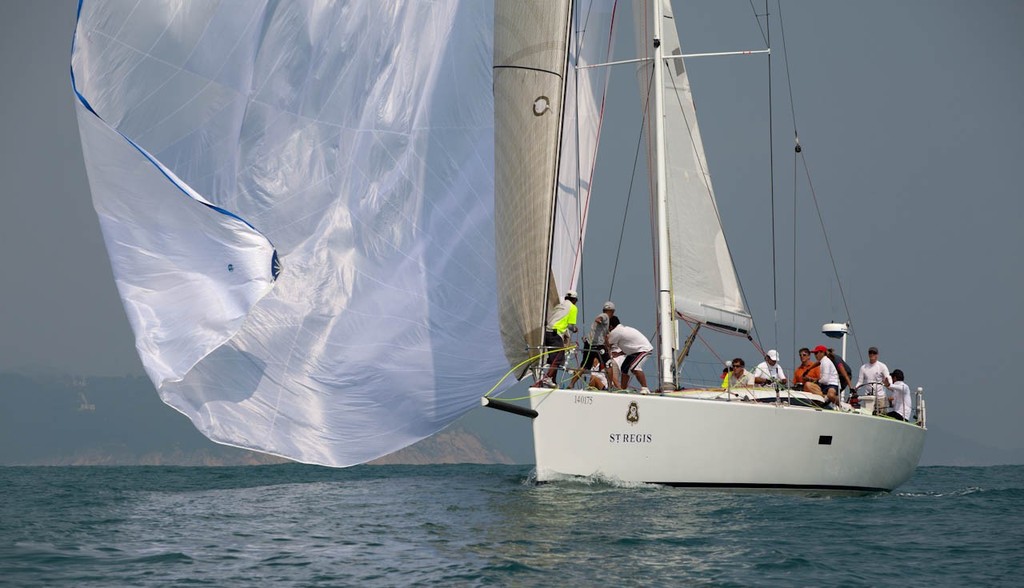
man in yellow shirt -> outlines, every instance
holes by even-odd
[[[577,332],[576,320],[578,311],[575,303],[578,298],[575,290],[568,290],[562,302],[557,305],[550,315],[547,327],[544,336],[544,345],[549,353],[554,349],[560,349],[551,354],[549,368],[544,378],[538,384],[542,386],[553,388],[558,387],[554,381],[557,371],[564,359],[565,354],[563,348],[568,346],[570,342],[569,332]]]

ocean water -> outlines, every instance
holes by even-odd
[[[866,586],[1020,586],[1024,581],[1024,466],[919,468],[912,480],[891,494],[850,497],[705,491],[647,486],[624,487],[594,480],[537,485],[531,482],[531,466],[366,466],[342,470],[296,465],[225,468],[121,467],[0,467],[0,584],[14,586],[309,586],[502,585],[525,586],[651,585],[776,586],[821,585]]]

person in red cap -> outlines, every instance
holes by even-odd
[[[828,350],[824,345],[819,345],[812,350],[820,366],[820,372],[818,382],[822,391],[837,410],[840,406],[838,395],[840,381],[838,372],[836,366],[828,357]]]

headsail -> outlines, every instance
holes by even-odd
[[[493,105],[491,95],[492,8],[488,3],[395,1],[186,3],[152,0],[138,4],[85,2],[81,6],[72,64],[80,127],[92,191],[116,277],[144,365],[165,402],[187,415],[211,440],[336,467],[369,461],[430,435],[467,410],[506,369],[497,327],[493,223]],[[283,268],[275,280],[275,249]]]
[[[567,1],[534,0],[496,2],[494,72],[496,165],[495,186],[495,207],[502,337],[509,363],[515,365],[531,357],[542,343],[545,312],[569,289],[577,287],[592,173],[595,164],[607,70],[575,70],[576,66],[607,60],[611,49],[612,0],[572,2]]]
[[[729,330],[748,332],[752,326],[752,320],[744,302],[719,216],[696,117],[694,103],[682,57],[666,61],[663,79],[665,102],[665,144],[667,206],[671,281],[675,313],[689,320]],[[663,13],[662,45],[665,55],[683,55],[670,1],[661,0]],[[634,3],[639,54],[648,57],[651,52],[646,42],[652,17],[646,1]],[[639,72],[641,98],[646,105],[651,81],[651,66],[648,62]],[[653,152],[648,132],[648,152]]]

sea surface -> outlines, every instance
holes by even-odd
[[[895,493],[854,497],[702,491],[650,486],[625,486],[594,480],[537,485],[531,481],[532,467],[499,465],[365,466],[342,470],[297,465],[243,467],[3,467],[0,476],[0,585],[21,586],[435,586],[595,586],[599,585],[826,586],[1021,586],[1024,580],[1024,466],[978,467],[923,467]]]

